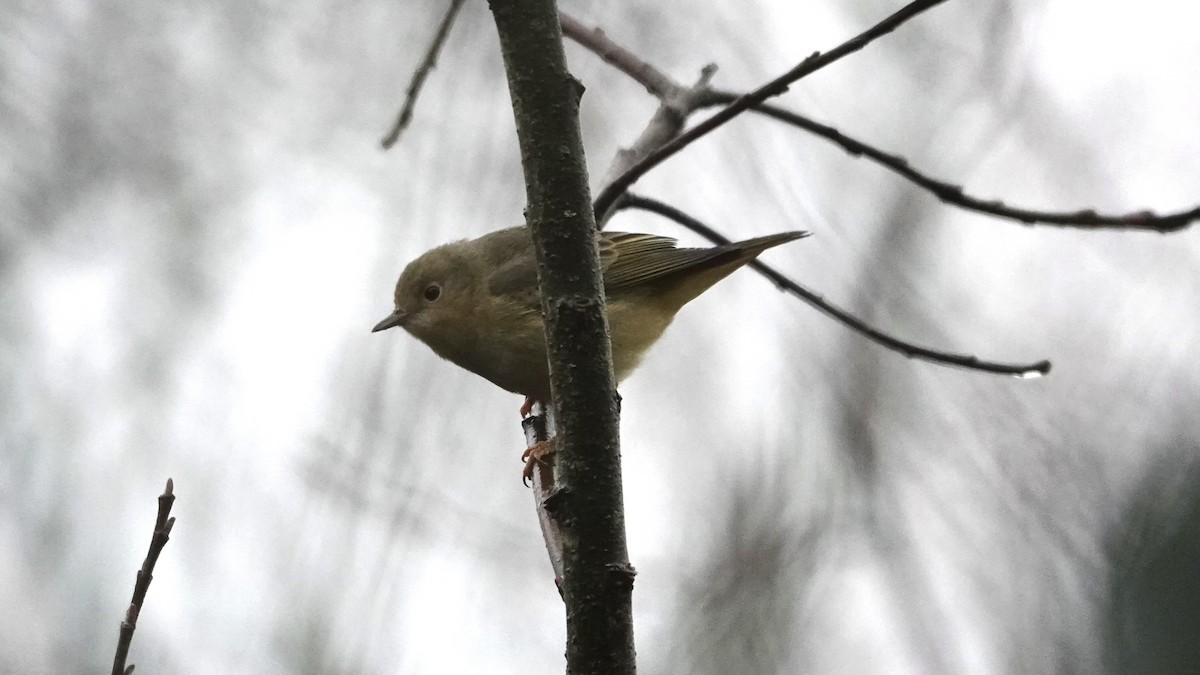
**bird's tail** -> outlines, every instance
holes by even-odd
[[[686,274],[676,275],[676,282],[672,284],[665,298],[678,308],[694,299],[718,282],[768,249],[811,235],[806,231],[790,231],[721,245],[705,250],[706,255],[691,264]]]

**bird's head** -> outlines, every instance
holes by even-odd
[[[372,333],[395,327],[401,327],[426,343],[435,346],[462,333],[463,323],[470,321],[472,304],[471,281],[474,277],[469,260],[452,244],[431,250],[410,263],[402,273],[396,285],[394,295],[394,311],[373,327]]]

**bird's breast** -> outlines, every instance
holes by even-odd
[[[673,319],[673,313],[662,309],[652,298],[618,298],[609,298],[608,308],[614,367],[614,373],[618,382],[624,379],[637,367],[648,350],[662,335]]]

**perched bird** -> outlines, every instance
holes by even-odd
[[[534,401],[551,402],[551,391],[533,245],[528,227],[518,226],[432,249],[409,264],[399,278],[394,291],[394,311],[371,329],[375,332],[399,326],[432,348],[438,355],[510,391],[527,396],[521,415],[528,415]],[[657,341],[682,306],[767,249],[809,235],[796,230],[709,248],[677,248],[675,239],[649,234],[599,232],[599,248],[607,303],[615,378],[620,382],[634,370],[649,347]],[[532,461],[526,466],[526,478],[532,470]]]

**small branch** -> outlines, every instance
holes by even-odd
[[[868,30],[825,53],[815,52],[790,70],[754,91],[741,97],[713,116],[691,128],[640,161],[603,189],[593,202],[593,208],[599,221],[611,209],[620,195],[649,171],[693,142],[723,125],[738,115],[769,98],[783,93],[796,81],[846,56],[862,49],[872,41],[891,32],[912,18],[947,0],[915,0]]]
[[[1177,231],[1200,219],[1200,206],[1186,211],[1162,215],[1146,210],[1123,215],[1102,215],[1091,209],[1072,212],[1040,211],[1009,206],[998,200],[985,200],[966,194],[962,187],[932,178],[912,168],[903,157],[885,152],[866,143],[845,135],[833,127],[816,122],[797,113],[769,104],[758,104],[752,109],[757,113],[797,127],[838,144],[851,155],[865,157],[879,164],[938,197],[942,202],[968,210],[1016,221],[1029,225],[1039,224],[1092,229],[1128,229],[1153,231],[1164,233]],[[729,103],[740,99],[737,94],[713,90],[710,99],[716,103]]]
[[[577,20],[560,10],[559,15],[564,34],[647,88],[660,102],[660,106],[632,146],[618,151],[599,184],[602,188],[610,184],[652,153],[679,135],[691,113],[699,109],[713,105],[709,83],[716,72],[716,66],[711,64],[702,69],[697,82],[690,87],[683,86],[624,47],[614,42],[599,28],[588,28]],[[600,228],[611,213],[606,213],[604,218],[598,218],[597,223]]]
[[[406,91],[405,102],[396,120],[387,135],[380,142],[384,149],[390,149],[397,141],[410,122],[415,108],[416,101],[426,78],[435,66],[437,58],[448,36],[457,14],[465,0],[450,0],[450,4],[440,26],[421,63],[415,72]]]
[[[563,35],[571,39],[644,86],[648,92],[661,100],[669,99],[682,88],[669,77],[625,48],[612,41],[599,27],[589,29],[581,22],[559,9],[559,18]]]
[[[555,463],[554,455],[548,455],[537,467],[533,474],[532,485],[532,493],[539,524],[555,576],[555,584],[562,593],[561,583],[565,575],[562,530],[550,505],[558,491],[554,467]],[[525,432],[527,447],[532,447],[538,443],[547,441],[554,436],[554,426],[551,412],[543,403],[536,403],[532,415],[522,420],[522,426]]]
[[[125,664],[138,618],[151,581],[153,571],[160,554],[168,541],[175,519],[169,515],[175,498],[173,491],[173,480],[169,478],[163,494],[158,497],[158,511],[149,549],[141,568],[137,573],[132,599],[125,618],[120,627],[119,638],[112,671],[112,675],[127,675],[135,669],[132,664],[126,668]]]
[[[607,184],[610,188],[625,173],[674,138],[681,142],[679,132],[691,112],[706,106],[728,104],[725,112],[754,95],[739,96],[707,86],[716,66],[708,67],[694,87],[684,88],[630,51],[614,42],[600,28],[588,29],[580,22],[559,11],[563,33],[643,85],[664,103],[632,149],[620,152],[608,173],[616,176]],[[1044,375],[1050,371],[1050,361],[1027,364],[1006,364],[925,348],[893,337],[868,325],[815,293],[756,260],[749,265],[781,288],[868,339],[910,358],[986,372],[1026,377]],[[949,202],[952,198],[953,186],[937,183],[910,169],[902,158],[894,157],[836,131],[778,107],[754,102],[752,110],[788,122],[839,143],[850,153],[868,156],[923,186],[921,180],[941,187],[935,193]],[[681,211],[662,202],[634,195],[621,195],[614,206],[603,208],[605,220],[622,208],[641,208],[669,218],[717,243],[729,243],[728,239]],[[871,40],[892,30],[911,17],[936,3],[913,3],[866,32],[827,54],[828,62],[862,48]],[[806,68],[800,77],[821,67],[811,56],[784,77]],[[973,199],[981,205],[995,204]],[[1165,218],[1179,218],[1179,214]]]
[[[1120,215],[1101,215],[1090,209],[1071,212],[1055,212],[1012,207],[998,200],[986,200],[966,194],[962,187],[932,178],[910,167],[905,159],[843,134],[833,127],[819,123],[782,107],[758,102],[750,107],[752,111],[797,127],[838,144],[850,154],[868,158],[933,194],[945,203],[965,209],[1027,224],[1040,224],[1093,229],[1127,229],[1155,231],[1165,233],[1181,230],[1200,219],[1200,205],[1193,209],[1162,215],[1146,210]],[[690,88],[681,86],[668,76],[607,36],[600,28],[589,28],[560,10],[563,33],[645,87],[664,104],[633,148],[621,152],[610,168],[604,186],[621,178],[623,174],[680,133],[687,118],[692,112],[705,107],[736,104],[747,96],[709,88],[708,79],[715,71],[715,66],[709,66],[697,84]],[[856,44],[854,49],[861,49],[866,43]]]
[[[780,289],[793,295],[852,330],[886,348],[909,357],[937,364],[953,366],[978,371],[1028,378],[1046,375],[1051,369],[1051,361],[1045,360],[1029,364],[1009,364],[983,360],[971,355],[961,355],[923,347],[898,339],[870,326],[847,311],[838,307],[811,290],[793,281],[765,263],[755,260],[747,265],[770,280]],[[729,244],[730,240],[708,226],[678,209],[659,201],[626,192],[613,209],[635,208],[655,213],[670,219],[717,244]]]

